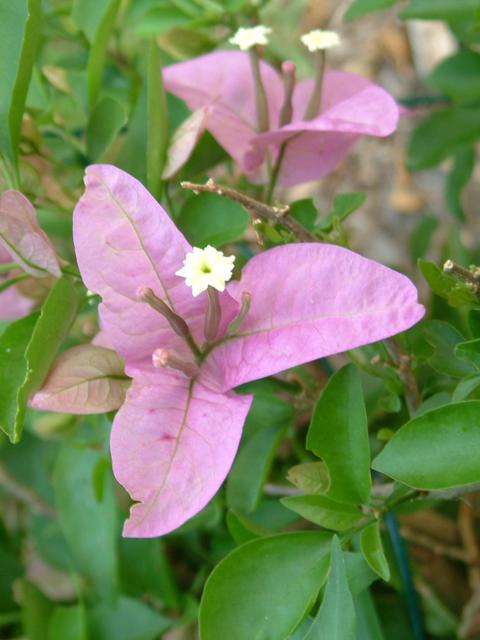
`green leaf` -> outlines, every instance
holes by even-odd
[[[295,218],[299,222],[309,231],[313,232],[318,215],[317,209],[312,199],[301,199],[290,204],[290,209],[289,214]]]
[[[253,434],[241,448],[237,455],[227,481],[227,503],[230,508],[241,513],[249,513],[255,509],[261,497],[262,488],[274,459],[275,453],[288,425],[288,419],[280,422],[268,423]]]
[[[463,50],[445,59],[439,64],[435,68],[426,79],[426,83],[438,91],[446,95],[455,99],[470,99],[474,100],[480,98],[480,88],[477,81],[480,71],[480,54],[470,50]]]
[[[410,170],[419,170],[434,166],[438,164],[447,157],[464,150],[480,137],[480,119],[478,109],[450,107],[432,113],[422,120],[413,133],[407,151],[407,165]]]
[[[40,388],[48,373],[58,351],[65,339],[73,322],[77,315],[80,303],[80,292],[68,277],[62,277],[56,281],[45,300],[25,351],[25,357],[27,368],[24,380],[18,391],[17,401],[18,405],[15,423],[9,434],[12,442],[18,442],[21,435],[25,411],[29,397]]]
[[[431,215],[422,215],[416,222],[409,239],[409,251],[413,262],[417,262],[419,258],[423,257],[430,247],[432,238],[433,235],[438,226],[438,218]]]
[[[146,539],[135,539],[122,537],[120,541],[121,573],[122,589],[127,595],[139,598],[143,597],[146,592],[163,602],[167,608],[182,609],[181,595],[176,584],[176,579],[171,568],[163,540],[158,538]]]
[[[480,401],[467,401],[448,405],[435,409],[412,420],[402,427],[373,461],[372,467],[376,470],[417,489],[442,489],[466,485],[480,481],[480,466],[478,462],[480,454]]]
[[[147,187],[158,200],[162,190],[162,173],[166,161],[169,135],[169,123],[166,94],[164,89],[159,49],[154,39],[150,43],[147,76]]]
[[[470,394],[476,389],[480,386],[480,377],[477,373],[477,375],[468,376],[459,382],[452,395],[452,402],[458,402],[467,399]]]
[[[32,583],[22,578],[17,587],[21,589],[22,605],[22,623],[24,635],[29,640],[46,640],[48,631],[49,620],[53,609],[53,603]]]
[[[423,275],[433,292],[438,295],[447,300],[450,306],[457,307],[477,302],[477,298],[465,284],[456,280],[451,276],[440,269],[435,263],[419,259],[418,265]]]
[[[368,438],[368,422],[364,402],[360,376],[355,366],[350,364],[337,371],[329,381],[316,404],[307,436],[307,448],[323,459],[328,468],[331,484],[327,495],[334,500],[353,503],[368,502],[371,488],[369,443]]]
[[[92,609],[88,615],[89,640],[104,640],[108,639],[123,640],[157,640],[172,623],[169,619],[141,602],[127,597],[119,597],[114,605],[109,605],[103,602]]]
[[[388,581],[390,577],[390,569],[383,548],[380,532],[380,526],[377,520],[363,529],[361,533],[360,542],[362,552],[368,564],[384,581]]]
[[[108,42],[121,0],[74,0],[71,17],[74,22],[85,34],[90,42],[90,52],[87,67],[87,79],[89,103],[92,107],[96,102],[100,88],[105,61]]]
[[[351,592],[354,596],[362,592],[370,586],[379,577],[370,567],[361,552],[344,552],[344,557],[346,568],[349,587]]]
[[[332,550],[330,570],[321,607],[313,623],[305,637],[305,640],[355,640],[355,610],[352,595],[349,588],[343,553],[338,539],[335,535],[332,542]]]
[[[129,13],[132,27],[138,35],[146,37],[155,37],[176,27],[180,27],[188,25],[196,15],[196,11],[192,12],[185,11],[185,5],[179,6],[172,2],[155,2],[149,8],[147,2],[147,11],[142,6],[143,3],[134,3]]]
[[[127,119],[125,109],[116,99],[106,96],[99,100],[91,112],[86,129],[86,135],[87,155],[92,162],[98,160],[106,152],[125,123]]]
[[[116,160],[116,164],[121,168],[134,176],[146,185],[147,167],[147,86],[145,82],[140,90],[138,98],[132,113],[128,122],[128,126],[121,150]]]
[[[354,601],[357,624],[357,633],[356,640],[386,640],[381,627],[377,612],[376,612],[372,596],[366,590],[354,597]]]
[[[248,542],[231,553],[218,564],[207,581],[200,606],[200,631],[202,640],[218,640],[223,637],[232,640],[252,640],[252,630],[256,640],[266,640],[270,638],[287,638],[302,620],[313,604],[327,575],[331,536],[325,533],[309,532],[294,532],[255,540]]]
[[[78,572],[88,580],[97,594],[110,601],[114,598],[117,588],[117,562],[116,543],[118,536],[117,515],[111,475],[106,475],[102,502],[97,502],[92,480],[94,471],[101,454],[92,450],[78,448],[66,443],[61,448],[56,461],[53,476],[53,484],[60,525],[75,563]]]
[[[451,169],[447,176],[445,187],[445,200],[447,205],[450,210],[458,219],[463,220],[465,216],[461,200],[461,195],[465,187],[471,178],[475,164],[475,149],[472,147],[461,151],[454,156],[454,161]]]
[[[191,242],[193,246],[204,247],[209,244],[216,247],[238,240],[243,236],[249,222],[249,216],[238,203],[222,198],[215,194],[202,193],[193,196],[188,199],[182,209],[177,220],[177,225]]]
[[[480,369],[480,338],[464,342],[458,343],[457,344],[454,351],[456,357],[467,362],[471,363],[476,369]]]
[[[41,0],[17,0],[10,2],[3,2],[0,23],[0,75],[2,86],[0,93],[0,120],[3,124],[0,128],[0,152],[9,157],[15,168],[17,163],[21,126],[26,98],[37,48],[41,37]]]
[[[427,341],[434,347],[434,353],[428,360],[430,366],[440,373],[454,377],[463,377],[475,372],[475,367],[469,363],[460,360],[456,357],[455,350],[457,344],[464,342],[464,338],[460,332],[447,322],[436,320],[430,320],[425,323],[423,327],[423,332]]]
[[[354,0],[344,15],[342,20],[348,22],[358,18],[368,13],[380,10],[394,5],[398,0]]]
[[[272,535],[272,531],[257,525],[242,515],[229,510],[226,517],[226,521],[227,527],[235,542],[239,545],[244,544],[244,543],[266,535]]]
[[[48,636],[48,640],[87,640],[87,634],[85,612],[81,605],[75,606],[58,606],[54,609],[49,623]]]
[[[288,508],[294,511],[306,519],[316,524],[325,528],[340,531],[348,530],[354,526],[362,516],[361,510],[351,504],[343,503],[321,495],[306,495],[304,496],[294,496],[282,498],[281,503]]]
[[[287,479],[304,493],[309,494],[322,494],[327,493],[330,483],[330,479],[327,467],[324,462],[312,462],[296,465],[288,470]]]
[[[319,220],[315,227],[315,230],[326,231],[332,228],[336,222],[343,220],[361,206],[363,205],[366,200],[366,194],[362,192],[353,192],[351,193],[339,194],[335,195],[332,209],[326,217]]]
[[[0,427],[9,437],[12,442],[16,442],[20,434],[16,433],[15,426],[18,408],[18,392],[26,377],[27,365],[24,354],[29,343],[38,317],[38,312],[10,324],[0,338]]]
[[[447,20],[457,18],[472,18],[476,15],[475,12],[479,9],[478,0],[411,0],[409,5],[400,13],[400,17],[405,19],[409,18],[441,20]]]

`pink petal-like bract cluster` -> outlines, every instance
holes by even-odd
[[[86,190],[74,212],[74,239],[79,266],[86,286],[103,297],[99,310],[102,327],[114,349],[125,359],[127,374],[134,378],[125,402],[115,417],[111,439],[111,451],[115,476],[135,500],[123,534],[136,537],[156,536],[172,531],[203,508],[219,489],[234,459],[252,397],[231,392],[234,386],[298,365],[393,335],[413,325],[424,314],[414,286],[405,276],[343,248],[319,243],[291,244],[264,251],[250,260],[239,281],[232,281],[220,298],[225,327],[240,306],[244,292],[251,294],[251,305],[235,336],[226,336],[205,358],[196,377],[192,379],[174,369],[153,367],[151,354],[159,347],[175,353],[177,357],[195,361],[190,351],[162,315],[138,299],[139,288],[148,287],[186,321],[197,344],[201,345],[208,296],[205,292],[194,298],[184,279],[175,275],[191,247],[163,209],[138,181],[114,166],[92,165],[86,171]]]
[[[279,121],[284,94],[282,79],[275,69],[265,62],[261,62],[260,71],[268,102],[270,129],[260,135],[257,131],[254,83],[248,53],[235,51],[218,51],[168,66],[163,71],[166,89],[183,100],[192,111],[206,109],[206,127],[251,179],[261,181],[259,170],[264,162],[268,149],[274,161],[283,143],[287,142],[279,176],[279,183],[288,186],[317,179],[329,173],[345,158],[354,142],[362,135],[382,137],[390,135],[396,129],[400,112],[397,104],[390,94],[364,77],[349,72],[329,71],[324,76],[320,108],[316,117],[305,121],[304,116],[314,85],[314,80],[303,80],[296,84],[292,100],[293,114],[291,123],[280,127]]]

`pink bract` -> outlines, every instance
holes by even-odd
[[[256,128],[255,92],[248,53],[232,51],[218,51],[166,67],[163,72],[166,89],[184,100],[192,111],[208,108],[206,126],[217,140],[235,160],[246,174],[256,181],[260,179],[259,170],[265,159],[266,150],[270,150],[274,160],[282,144],[289,140],[278,180],[281,184],[288,186],[320,178],[330,172],[345,158],[354,142],[362,135],[382,137],[389,135],[396,129],[399,117],[399,107],[390,94],[364,77],[348,72],[329,71],[325,74],[320,112],[312,121],[303,119],[313,87],[313,79],[297,82],[293,97],[293,123],[279,127],[279,117],[283,99],[282,79],[275,69],[265,62],[261,62],[261,73],[269,104],[270,131],[258,135]]]
[[[167,534],[197,513],[216,494],[232,464],[252,397],[231,392],[232,387],[319,358],[395,334],[417,322],[425,310],[417,302],[416,287],[404,276],[341,247],[315,243],[285,245],[259,254],[247,264],[239,281],[231,282],[220,298],[222,308],[231,319],[245,292],[252,294],[251,306],[236,335],[225,339],[203,359],[198,377],[190,379],[174,369],[155,369],[152,364],[152,352],[161,346],[193,362],[193,356],[164,318],[136,297],[139,287],[149,287],[187,322],[198,344],[202,344],[207,293],[194,297],[182,278],[174,275],[190,246],[158,203],[137,180],[111,165],[92,165],[86,171],[86,190],[74,212],[74,238],[79,266],[87,287],[101,295],[100,315],[102,328],[115,350],[126,360],[126,372],[135,379],[113,423],[111,446],[114,473],[135,501],[123,534],[139,537]]]
[[[14,285],[0,293],[0,320],[5,321],[11,321],[20,318],[29,313],[33,305],[32,301],[22,295]],[[0,264],[7,264],[13,261],[12,256],[0,245]],[[5,277],[0,276],[0,285],[10,277],[7,273]]]

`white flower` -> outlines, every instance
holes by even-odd
[[[311,53],[319,50],[323,50],[340,45],[340,37],[335,31],[321,30],[314,30],[301,36],[301,42],[308,48]]]
[[[273,32],[271,28],[262,25],[258,25],[250,28],[239,28],[233,37],[229,39],[230,43],[239,47],[243,51],[247,50],[256,45],[264,45],[268,44],[267,35]]]
[[[221,292],[225,290],[225,283],[231,279],[234,264],[235,256],[226,256],[220,251],[209,245],[203,249],[194,247],[192,252],[187,253],[182,268],[175,274],[185,278],[185,284],[192,287],[192,292],[193,296],[197,296],[211,286]]]

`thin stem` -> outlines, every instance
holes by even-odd
[[[18,263],[12,262],[8,263],[6,263],[0,264],[0,274],[4,273],[8,273],[10,271],[14,269],[18,269],[19,267]]]
[[[264,132],[269,130],[269,121],[268,102],[266,93],[261,76],[260,61],[257,49],[255,47],[249,50],[249,55],[254,82],[258,129],[258,132]]]
[[[411,365],[411,356],[403,350],[393,338],[384,340],[385,347],[397,368],[404,388],[404,395],[409,415],[412,416],[416,411],[421,403],[420,393],[418,387]]]
[[[267,203],[271,203],[274,191],[283,162],[285,154],[288,141],[284,141],[281,146],[274,166],[270,177],[267,194]]]
[[[320,109],[322,96],[324,75],[326,66],[326,54],[325,50],[320,50],[315,53],[315,64],[316,70],[314,87],[304,115],[304,120],[310,120],[316,117]]]
[[[290,209],[288,205],[274,206],[260,202],[232,188],[217,184],[214,180],[210,179],[204,184],[198,184],[185,181],[180,183],[182,188],[189,189],[196,193],[202,192],[215,193],[241,204],[253,218],[262,218],[282,225],[296,236],[297,240],[301,242],[316,242],[318,239],[304,228],[298,221],[289,214]]]
[[[0,284],[0,293],[6,290],[12,286],[24,280],[32,277],[31,274],[25,273],[24,273],[17,276],[11,278],[5,281]]]

